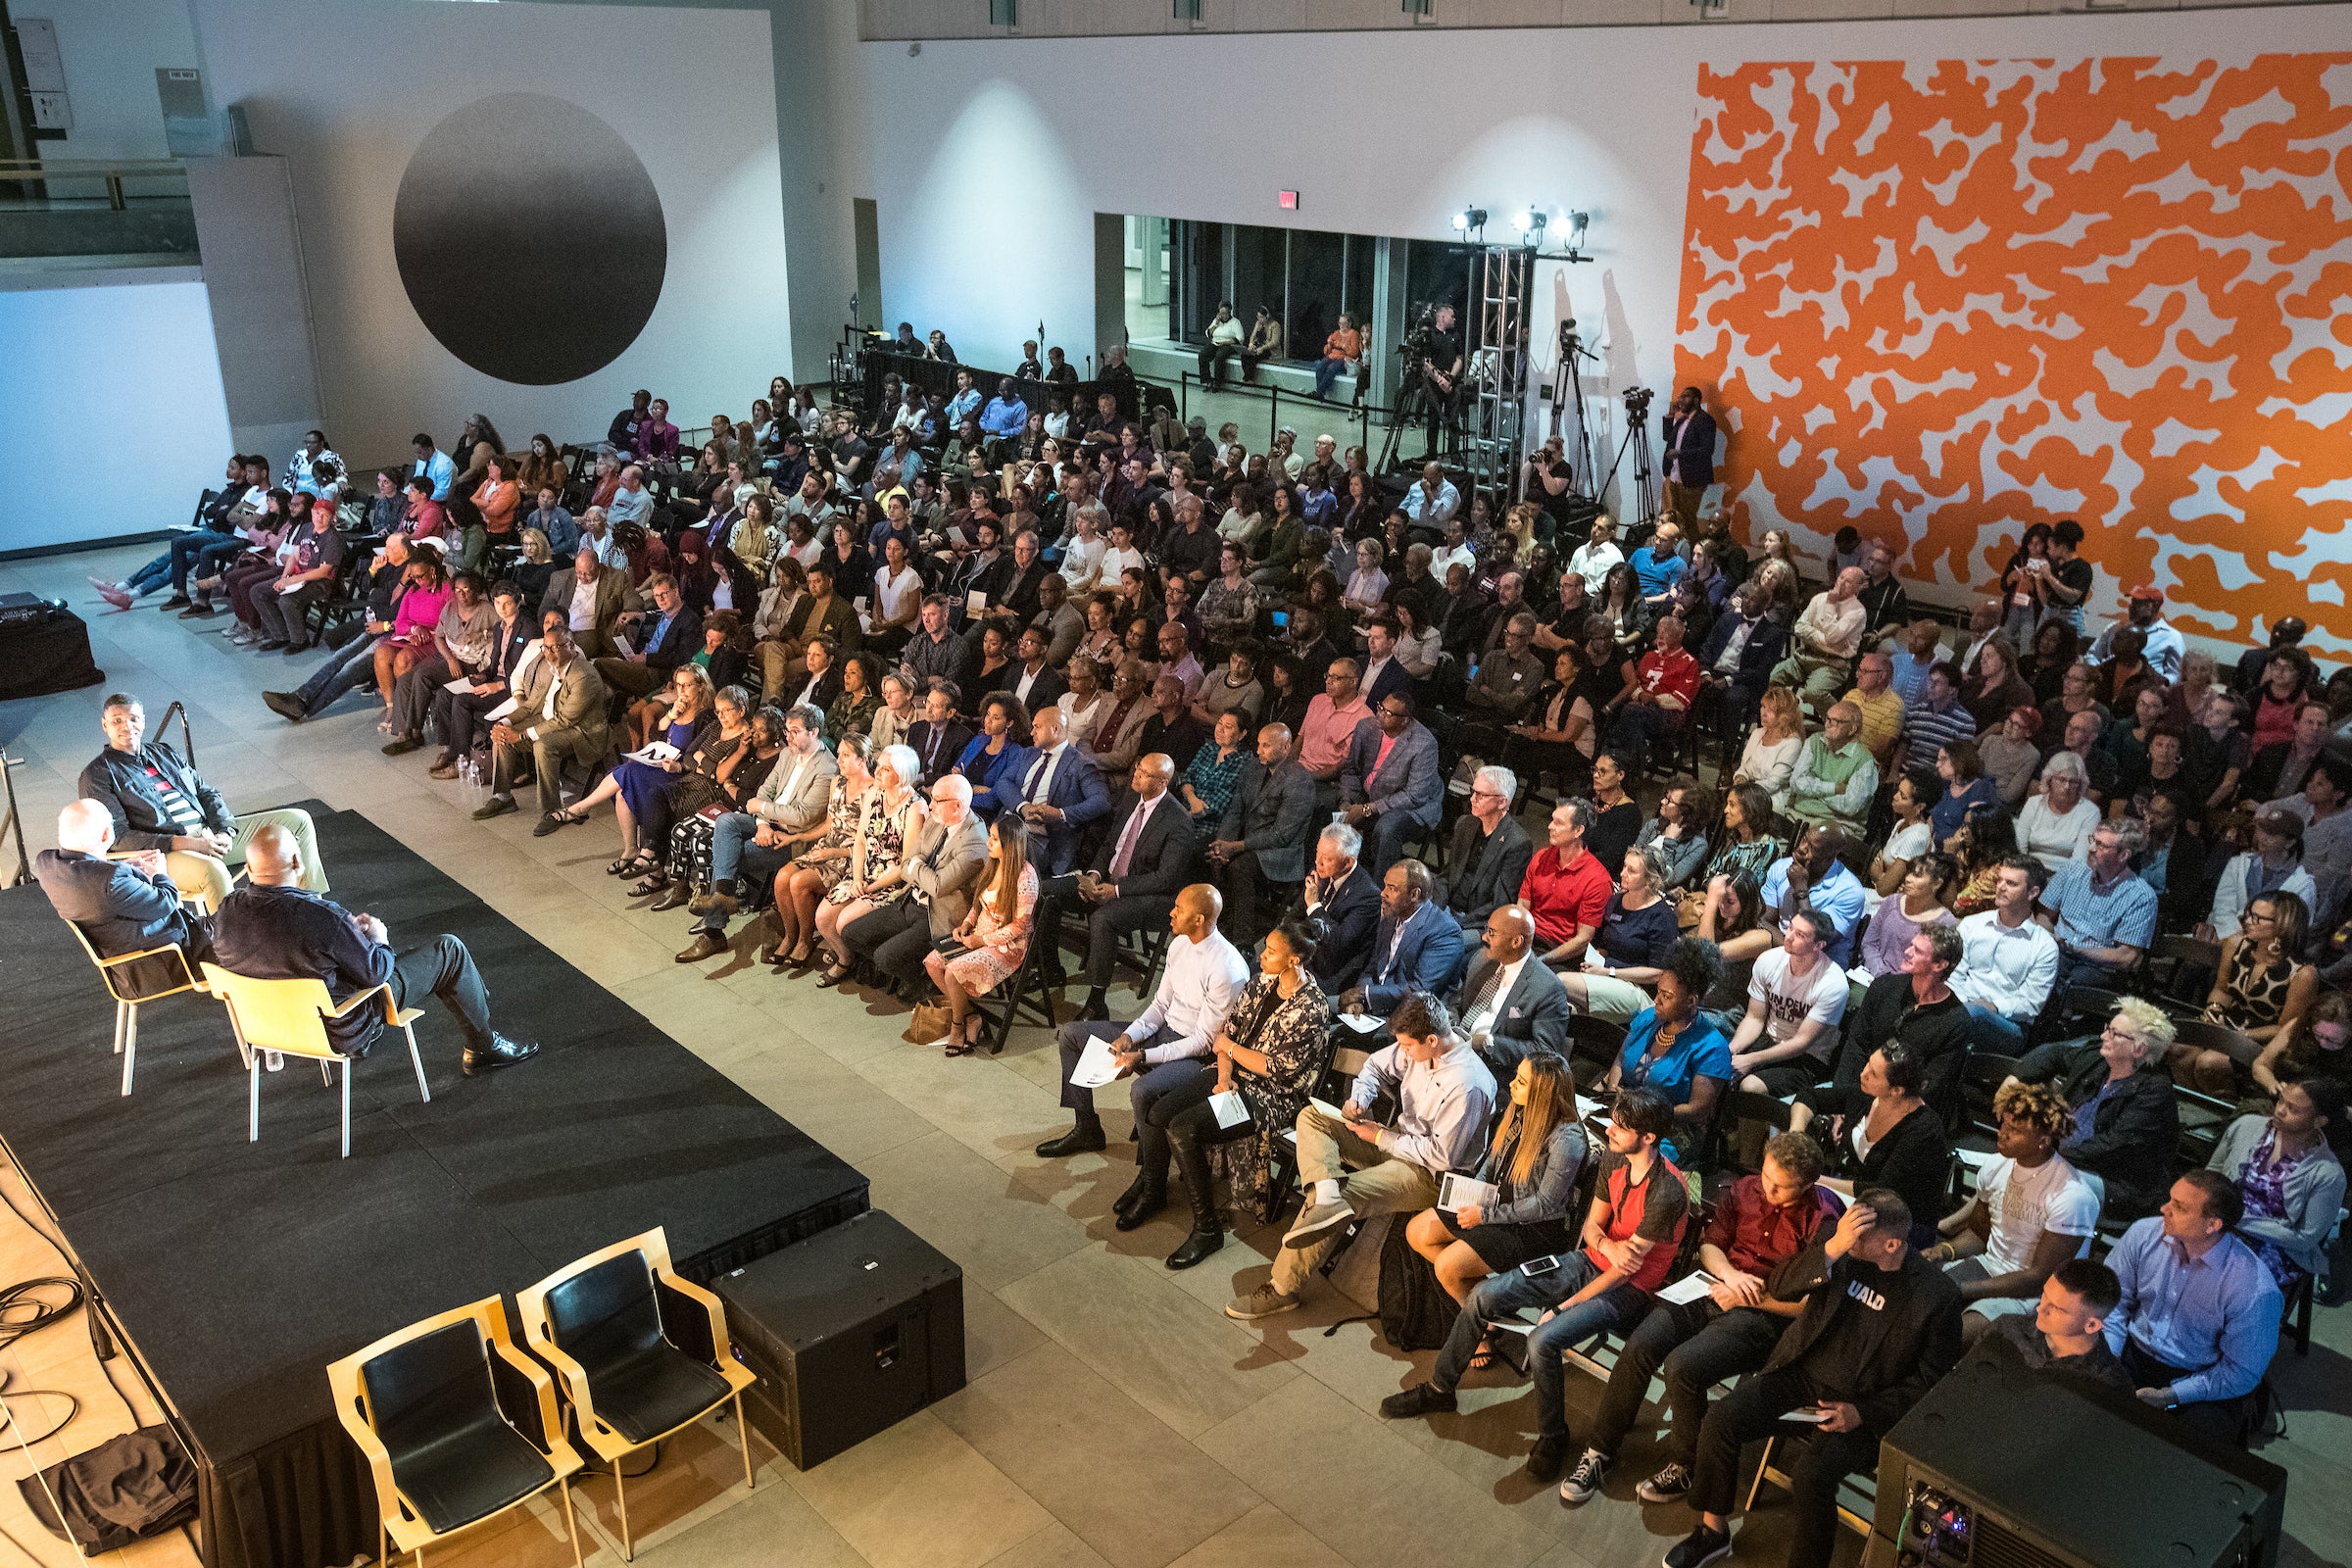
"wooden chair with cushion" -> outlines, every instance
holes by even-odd
[[[565,1438],[547,1372],[513,1347],[501,1299],[494,1296],[402,1328],[326,1368],[339,1421],[368,1463],[379,1511],[379,1558],[390,1561],[384,1539],[423,1563],[425,1546],[526,1502],[552,1486],[560,1490],[576,1567],[583,1560],[567,1481],[583,1467],[581,1457]]]
[[[528,1347],[556,1369],[585,1444],[613,1470],[624,1559],[633,1560],[633,1542],[627,1520],[622,1463],[628,1455],[662,1440],[732,1400],[748,1490],[757,1485],[740,1395],[758,1379],[734,1357],[720,1299],[674,1272],[664,1231],[659,1228],[594,1251],[516,1295]]]
[[[182,993],[205,991],[206,985],[190,970],[184,951],[172,944],[103,958],[78,926],[68,920],[69,927],[101,975],[103,983],[117,1004],[114,1051],[123,1058],[121,1094],[126,1098],[132,1093],[139,1005]],[[132,967],[148,960],[145,968],[134,971]]]
[[[317,978],[262,979],[240,975],[209,962],[202,965],[207,988],[225,1004],[249,1072],[249,1142],[258,1141],[260,1077],[269,1053],[318,1060],[323,1081],[332,1083],[334,1064],[342,1064],[341,1156],[349,1157],[351,1074],[357,1057],[340,1051],[326,1031],[326,1020],[357,1016],[380,1008],[384,1024],[398,1028],[405,1037],[421,1099],[429,1102],[430,1095],[412,1028],[421,1009],[396,1007],[389,985],[374,986],[335,1004],[324,983]]]

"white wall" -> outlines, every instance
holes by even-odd
[[[1504,214],[1521,202],[1547,208],[1556,236],[1568,209],[1590,212],[1592,265],[1544,269],[1533,325],[1540,376],[1548,377],[1558,315],[1571,311],[1602,360],[1585,386],[1613,415],[1617,390],[1636,383],[1664,388],[1672,376],[1699,70],[1757,61],[2005,59],[2164,56],[2241,63],[2258,54],[2352,48],[2352,11],[2333,7],[1827,24],[1149,38],[928,41],[914,58],[897,41],[864,44],[871,189],[878,197],[884,287],[892,317],[947,327],[961,353],[980,363],[1006,363],[1038,318],[1079,358],[1094,315],[1093,216],[1101,211],[1444,240],[1460,206],[1486,206],[1499,237]],[[1275,208],[1282,188],[1302,192],[1296,216]],[[1595,432],[1614,450],[1613,418]]]
[[[61,159],[152,159],[167,156],[163,122],[154,70],[195,68],[200,66],[187,0],[21,0],[11,8],[11,17],[46,17],[54,23],[74,123],[67,137],[35,143],[40,157]]]
[[[419,427],[447,440],[467,413],[487,412],[511,444],[542,429],[564,441],[600,438],[612,413],[642,384],[669,398],[680,425],[700,424],[716,411],[740,416],[792,357],[768,18],[765,12],[528,4],[458,5],[400,0],[194,0],[215,105],[243,104],[258,150],[289,159],[319,349],[325,420],[337,448],[360,463],[393,458]],[[667,277],[657,309],[631,347],[603,371],[569,384],[530,388],[494,380],[454,358],[420,324],[402,285],[391,245],[394,197],[411,153],[450,112],[497,92],[552,92],[593,111],[630,144],[661,193],[668,236]],[[579,244],[594,247],[594,213],[581,214]]]
[[[13,430],[38,432],[46,443],[83,446],[95,432],[137,433],[139,462],[106,466],[102,488],[59,489],[54,463],[0,464],[0,553],[149,531],[187,519],[202,489],[217,485],[232,443],[204,284],[187,269],[169,269],[170,280],[157,281],[157,270],[120,273],[84,272],[63,286],[0,287],[0,366],[40,368],[39,373],[0,374],[0,421]]]

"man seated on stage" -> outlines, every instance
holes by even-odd
[[[1701,1514],[1697,1527],[1664,1556],[1665,1568],[1698,1568],[1727,1554],[1742,1448],[1752,1440],[1805,1430],[1783,1423],[1794,1411],[1813,1425],[1786,1462],[1793,1503],[1793,1536],[1786,1560],[1791,1564],[1828,1564],[1838,1533],[1836,1494],[1845,1475],[1875,1467],[1884,1435],[1960,1359],[1963,1305],[1959,1287],[1907,1245],[1913,1217],[1900,1198],[1884,1189],[1861,1189],[1833,1231],[1774,1270],[1767,1289],[1781,1300],[1803,1300],[1797,1320],[1783,1334],[1763,1369],[1710,1408],[1700,1430],[1690,1502]]]
[[[1138,1075],[1132,1094],[1141,1101],[1165,1091],[1148,1068],[1207,1055],[1250,973],[1242,954],[1216,929],[1223,903],[1213,886],[1195,883],[1177,894],[1168,917],[1171,933],[1158,990],[1150,1007],[1130,1024],[1099,1019],[1067,1023],[1059,1031],[1061,1104],[1074,1113],[1071,1131],[1035,1147],[1040,1158],[1057,1158],[1106,1148],[1106,1138],[1090,1089],[1069,1082],[1090,1041],[1106,1040],[1121,1075]],[[1133,1188],[1121,1201],[1132,1201],[1138,1191]]]
[[[116,970],[118,982],[124,994],[140,995],[201,976],[197,966],[212,955],[210,922],[183,900],[166,872],[163,853],[149,849],[115,861],[106,858],[116,843],[112,820],[103,804],[79,799],[62,808],[58,822],[59,849],[42,851],[35,858],[35,875],[60,916],[76,927],[102,958],[170,946],[180,948],[189,965],[184,977],[166,955]]]
[[[2175,1180],[2160,1212],[2134,1222],[2106,1259],[2121,1283],[2121,1298],[2106,1323],[2106,1340],[2131,1376],[2141,1401],[2177,1415],[2186,1431],[2206,1441],[2243,1448],[2253,1426],[2254,1395],[2277,1350],[2283,1300],[2270,1269],[2234,1230],[2244,1217],[2244,1199],[2236,1185],[2217,1171],[2198,1168]]]
[[[78,796],[97,803],[108,811],[120,849],[162,852],[165,871],[181,893],[200,898],[207,907],[218,910],[231,886],[230,863],[242,860],[259,829],[273,825],[286,828],[303,847],[304,884],[311,892],[325,892],[328,885],[318,856],[312,818],[296,808],[234,815],[221,793],[208,783],[166,743],[144,743],[145,712],[137,697],[118,692],[103,700],[101,719],[108,746],[81,771]]]
[[[247,852],[248,883],[227,897],[215,918],[214,962],[235,974],[260,979],[318,978],[338,1004],[359,992],[388,983],[395,1007],[404,1007],[431,993],[448,1008],[466,1038],[462,1069],[470,1076],[519,1062],[538,1053],[538,1044],[516,1041],[493,1030],[485,987],[463,941],[449,933],[395,955],[384,923],[368,913],[354,914],[301,886],[303,855],[292,833],[270,824],[255,834]],[[383,1023],[383,1011],[367,1006],[325,1024],[336,1050],[363,1055]]]

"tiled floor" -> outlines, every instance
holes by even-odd
[[[1054,1106],[1055,1060],[1044,1030],[1021,1030],[1003,1057],[949,1061],[900,1041],[904,1013],[770,975],[747,955],[688,968],[673,963],[687,921],[642,913],[603,869],[613,844],[610,818],[540,841],[524,814],[474,824],[468,791],[425,777],[426,754],[384,760],[364,699],[297,728],[267,713],[257,691],[295,682],[308,662],[248,654],[155,610],[110,614],[83,586],[86,573],[135,564],[135,552],[0,564],[0,588],[64,596],[87,616],[109,687],[137,691],[155,715],[174,697],[190,705],[204,772],[247,808],[314,795],[382,822],[864,1172],[886,1207],[965,1269],[971,1385],[957,1396],[805,1475],[764,1454],[759,1491],[744,1492],[728,1428],[696,1434],[630,1493],[642,1552],[662,1568],[742,1568],[780,1562],[887,1568],[1303,1565],[1607,1568],[1651,1564],[1689,1525],[1687,1511],[1632,1500],[1650,1453],[1637,1438],[1600,1501],[1573,1513],[1517,1473],[1535,1422],[1524,1386],[1472,1387],[1459,1413],[1432,1423],[1383,1423],[1377,1401],[1425,1371],[1429,1357],[1393,1352],[1367,1323],[1323,1330],[1361,1309],[1325,1291],[1302,1312],[1252,1330],[1222,1317],[1222,1301],[1262,1279],[1270,1237],[1245,1235],[1209,1265],[1173,1275],[1159,1265],[1183,1228],[1172,1214],[1126,1236],[1112,1231],[1106,1210],[1131,1174],[1125,1148],[1062,1163],[1038,1161],[1029,1146],[1065,1122]],[[2281,1357],[2290,1435],[2264,1451],[2290,1468],[2290,1563],[2352,1560],[2352,1393],[2344,1313],[2325,1312],[2309,1358]],[[0,707],[0,729],[37,850],[98,739],[98,689]],[[126,1425],[74,1318],[0,1353],[12,1385],[79,1391],[90,1410],[37,1458],[77,1450]],[[478,1568],[557,1568],[569,1555],[552,1503],[434,1557]],[[45,1243],[0,1211],[0,1280],[59,1272]],[[72,1555],[30,1523],[12,1486],[0,1487],[0,1528],[48,1565]],[[595,1556],[617,1562],[609,1481],[594,1480],[580,1498]],[[1778,1562],[1786,1532],[1769,1502],[1742,1537],[1738,1561]],[[137,1546],[127,1568],[183,1568],[192,1555],[179,1537]],[[1592,1413],[1599,1390],[1571,1379],[1572,1419]],[[1124,1099],[1105,1094],[1105,1120],[1124,1132]],[[426,1020],[425,1049],[453,1049],[445,1030]]]

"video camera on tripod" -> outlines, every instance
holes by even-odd
[[[1630,420],[1637,424],[1644,422],[1653,400],[1653,392],[1645,387],[1637,386],[1624,389],[1620,394]]]
[[[1425,303],[1419,308],[1405,336],[1396,351],[1402,358],[1398,387],[1400,397],[1423,388],[1423,367],[1430,357],[1434,346],[1434,306]]]

